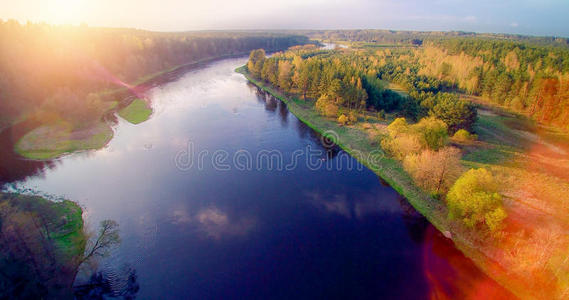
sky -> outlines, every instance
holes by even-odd
[[[218,29],[376,29],[442,31],[457,30],[483,32],[513,33],[569,37],[569,0],[383,0],[181,0],[0,0],[0,19],[15,19],[21,22],[44,22],[62,24],[76,24],[85,23],[90,26],[127,27],[161,31],[174,31]]]

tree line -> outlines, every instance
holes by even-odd
[[[99,118],[106,105],[100,103],[108,99],[101,91],[113,89],[124,83],[131,84],[144,76],[171,68],[179,65],[219,56],[246,53],[252,49],[261,48],[272,50],[285,49],[290,46],[308,42],[308,38],[299,35],[251,32],[198,32],[164,33],[130,29],[93,28],[85,26],[69,26],[27,23],[21,24],[15,21],[0,21],[0,128],[40,112],[55,115],[55,118],[66,118],[79,123]]]
[[[434,42],[464,38],[483,40],[502,40],[520,42],[536,46],[544,46],[565,47],[569,47],[569,39],[565,37],[551,36],[531,36],[516,34],[492,33],[480,33],[460,31],[405,31],[374,29],[357,29],[353,30],[314,30],[292,31],[292,32],[309,36],[311,38],[325,40],[343,41],[373,43],[393,44],[414,45],[420,45],[429,41]]]
[[[540,122],[564,128],[569,128],[569,49],[562,47],[540,46],[514,41],[463,38],[443,40],[427,43],[423,48],[411,51],[405,63],[400,60],[394,64],[407,64],[415,76],[425,76],[440,83],[444,87],[477,96],[509,109],[528,114]]]
[[[252,50],[247,66],[249,73],[293,97],[297,96],[314,105],[314,109],[324,116],[333,118],[343,125],[355,124],[364,111],[388,112],[398,116],[387,128],[387,134],[382,134],[379,140],[382,149],[399,162],[416,184],[434,197],[446,202],[449,212],[449,217],[459,219],[468,227],[476,227],[482,232],[497,232],[507,215],[502,206],[502,198],[497,192],[492,175],[484,170],[465,170],[460,161],[462,151],[449,145],[451,137],[458,142],[469,143],[477,137],[470,133],[477,117],[476,107],[469,102],[462,100],[452,92],[454,87],[446,81],[429,76],[419,74],[420,66],[412,55],[413,49],[398,50],[394,55],[389,49],[381,51],[341,50],[323,51],[310,46],[292,48],[284,53],[276,53],[268,59],[262,49]],[[399,83],[407,89],[409,96],[400,95],[386,88],[386,81]],[[468,196],[468,191],[476,192]]]
[[[304,100],[313,99],[317,110],[326,116],[337,117],[345,110],[348,114],[368,110],[379,112],[393,112],[397,115],[417,120],[427,116],[433,116],[444,121],[448,125],[451,134],[461,129],[471,131],[476,118],[476,108],[468,102],[460,100],[456,95],[446,92],[445,82],[424,76],[415,75],[399,61],[393,60],[386,62],[383,52],[341,50],[325,51],[317,49],[313,46],[293,47],[288,51],[275,54],[267,59],[262,49],[252,51],[247,66],[251,74],[279,88],[285,92],[299,95]],[[403,96],[386,88],[386,81],[398,82],[409,90],[409,96]]]

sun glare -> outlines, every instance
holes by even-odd
[[[87,0],[54,0],[49,2],[47,9],[48,17],[48,22],[56,24],[74,24],[83,22],[84,13],[86,9]]]

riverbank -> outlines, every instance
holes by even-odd
[[[249,76],[244,66],[235,70],[259,88],[286,103],[289,110],[303,122],[321,134],[330,135],[330,130],[336,135],[338,146],[357,159],[383,179],[408,200],[411,205],[424,216],[440,231],[452,239],[456,246],[482,270],[495,280],[521,298],[553,298],[563,294],[568,282],[562,275],[565,265],[562,261],[563,256],[555,252],[563,250],[564,243],[548,246],[546,250],[519,233],[521,229],[527,232],[541,231],[534,222],[544,220],[542,215],[537,217],[535,207],[526,207],[523,200],[513,192],[524,191],[537,186],[532,193],[540,191],[549,196],[566,194],[569,190],[565,183],[560,184],[541,169],[541,174],[536,174],[537,167],[528,170],[527,163],[536,164],[537,156],[532,156],[531,149],[535,149],[535,141],[543,138],[530,133],[527,122],[512,116],[500,114],[482,108],[480,119],[476,122],[476,129],[480,134],[480,140],[473,143],[452,143],[465,153],[461,163],[466,167],[473,168],[485,167],[495,173],[506,194],[506,207],[510,216],[503,232],[497,237],[479,235],[475,230],[465,228],[458,222],[449,219],[446,206],[417,187],[403,169],[400,163],[381,154],[377,138],[372,132],[383,131],[389,122],[363,120],[351,126],[340,126],[336,120],[323,117],[314,110],[312,101],[304,101],[292,96],[286,95],[274,88]],[[559,199],[540,204],[539,209],[548,208],[550,214],[558,218],[548,218],[548,240],[557,234],[564,218],[554,210],[564,213],[568,210],[564,201]],[[524,262],[532,259],[528,256],[539,256],[539,251],[552,254],[541,260],[539,265]],[[536,268],[540,274],[552,273],[557,275],[540,275],[540,281],[533,280]],[[549,145],[548,150],[560,150],[550,145],[554,142],[549,139],[541,145]],[[542,165],[538,167],[551,173],[552,169],[550,165]],[[557,163],[567,164],[557,156]],[[532,222],[528,221],[525,217],[531,216]],[[544,286],[551,286],[545,293]],[[551,288],[552,282],[558,288]]]
[[[400,194],[404,197],[441,232],[449,231],[452,225],[445,221],[447,212],[444,206],[415,186],[411,178],[403,169],[400,163],[393,159],[389,158],[380,150],[378,145],[369,139],[369,134],[355,126],[341,126],[334,120],[322,116],[315,111],[312,103],[292,97],[288,97],[279,91],[251,77],[244,66],[234,70],[242,74],[253,84],[287,104],[288,110],[304,123],[317,132],[333,139],[336,144],[378,175]]]
[[[124,119],[132,124],[138,124],[143,122],[149,119],[153,111],[145,101],[137,98],[132,101],[129,105],[122,109],[118,111],[118,115]]]
[[[1,280],[4,287],[2,297],[14,298],[36,298],[43,297],[47,292],[50,296],[68,298],[72,297],[72,286],[75,274],[83,256],[87,239],[83,230],[82,209],[76,203],[67,200],[59,201],[53,201],[37,196],[0,192],[0,209],[2,237],[0,241],[2,245],[0,253],[2,260],[3,276]]]
[[[53,124],[43,125],[32,130],[19,139],[14,148],[14,151],[21,156],[29,159],[40,160],[44,160],[53,159],[72,152],[100,149],[107,145],[113,137],[114,133],[110,125],[103,121],[98,122],[94,125],[79,129],[74,128],[72,124],[62,121]]]
[[[153,86],[153,81],[158,80],[162,77],[177,71],[222,59],[245,56],[248,52],[236,53],[206,58],[175,66],[150,74],[141,77],[131,86],[102,91],[96,94],[103,98],[112,100],[103,101],[104,106],[101,111],[100,121],[92,125],[83,126],[79,128],[75,125],[60,119],[42,124],[21,136],[15,144],[14,151],[22,157],[33,160],[51,160],[79,151],[95,150],[103,148],[110,142],[114,134],[111,125],[103,119],[103,115],[116,114],[134,125],[139,124],[149,119],[153,112],[150,104],[141,99],[133,99],[128,95],[121,95],[132,90],[141,95]],[[113,97],[120,97],[125,99],[115,101]],[[124,105],[124,101],[131,101],[128,105]]]

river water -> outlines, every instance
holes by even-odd
[[[218,299],[225,298],[316,299],[341,298],[364,299],[391,298],[422,299],[435,297],[502,296],[508,294],[482,273],[390,187],[339,149],[330,144],[292,115],[283,103],[261,92],[233,70],[246,62],[246,57],[218,61],[189,70],[146,91],[154,109],[151,119],[136,126],[119,119],[114,127],[115,136],[107,147],[100,150],[74,154],[46,163],[26,161],[3,152],[1,175],[5,182],[74,200],[84,208],[87,228],[95,231],[100,220],[111,219],[120,223],[121,244],[111,250],[111,255],[99,262],[98,269],[110,281],[111,295],[133,294],[142,299]],[[86,275],[79,275],[77,285],[85,281]]]

